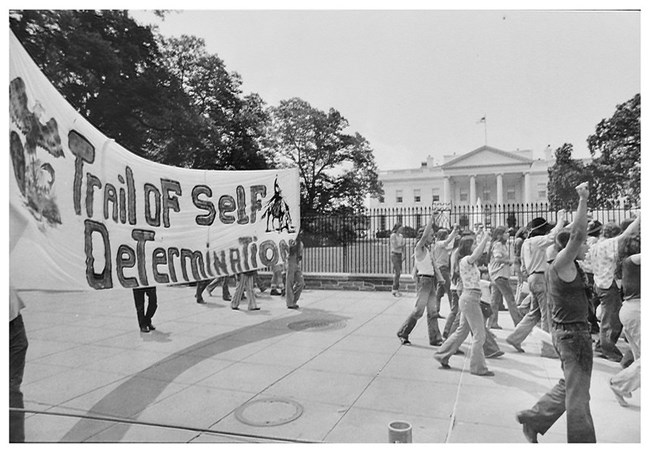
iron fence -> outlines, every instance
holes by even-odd
[[[415,239],[418,229],[426,225],[431,215],[436,212],[436,224],[441,227],[449,228],[457,223],[462,230],[474,230],[479,223],[489,228],[504,226],[509,229],[511,235],[510,246],[514,241],[514,235],[518,228],[524,226],[534,218],[543,217],[550,223],[557,222],[557,212],[551,211],[546,203],[531,204],[417,207],[372,209],[351,215],[306,216],[301,219],[305,249],[303,256],[303,271],[313,273],[389,274],[393,271],[390,256],[389,236],[395,224],[400,223],[404,226],[404,235],[406,239],[406,252],[403,273],[410,273],[412,264],[411,257],[414,251]],[[619,223],[630,216],[629,210],[623,207],[590,211],[590,217],[603,223],[612,222]],[[567,212],[567,221],[572,222],[573,212]]]

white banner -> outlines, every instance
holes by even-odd
[[[11,218],[10,285],[16,289],[63,290],[129,288],[183,283],[247,271],[283,262],[300,226],[298,169],[254,171],[210,171],[185,169],[153,163],[131,153],[101,133],[72,108],[44,76],[12,33],[10,39],[10,214]]]

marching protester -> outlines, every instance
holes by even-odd
[[[583,272],[576,260],[583,260],[586,249],[587,216],[586,216],[589,191],[587,183],[583,183],[576,187],[579,198],[578,208],[570,230],[558,233],[553,245],[556,256],[547,269],[548,281],[547,301],[552,322],[552,333],[553,344],[559,356],[564,377],[530,409],[518,412],[516,418],[522,424],[525,437],[530,443],[537,443],[537,434],[544,434],[566,411],[567,429],[567,438],[569,443],[591,443],[596,442],[595,430],[590,410],[590,386],[593,363],[592,342],[588,320],[589,302],[586,288],[587,282]]]
[[[272,266],[272,274],[270,295],[283,296],[285,292],[285,286],[284,279],[286,278],[285,265],[284,263],[278,263]]]
[[[591,256],[591,249],[597,242],[602,230],[602,223],[597,220],[593,220],[588,223],[587,238],[586,244],[587,246],[587,251],[584,260],[579,262],[588,280],[589,288],[591,288],[590,303],[589,322],[591,326],[591,334],[598,334],[600,329],[599,328],[598,319],[596,315],[597,299],[593,290],[594,282],[594,277]]]
[[[616,281],[615,276],[619,252],[619,248],[624,241],[636,234],[640,220],[638,216],[621,234],[621,227],[613,222],[608,223],[603,227],[601,239],[591,247],[591,260],[594,276],[594,289],[597,302],[601,308],[599,341],[596,345],[596,352],[611,361],[620,362],[623,355],[616,345],[622,331],[622,325],[619,317],[619,313],[622,303],[620,289]]]
[[[305,285],[301,267],[303,252],[303,244],[301,240],[301,230],[298,234],[294,243],[290,246],[287,265],[286,286],[286,304],[288,309],[299,309],[298,301]]]
[[[453,244],[458,234],[458,225],[455,224],[450,234],[447,229],[442,228],[436,232],[436,239],[432,247],[432,251],[434,262],[444,278],[444,282],[439,283],[437,291],[437,298],[440,304],[443,296],[447,294],[451,312],[455,314],[458,310],[457,303],[452,296],[451,291],[450,259],[449,246]],[[453,318],[451,322],[453,323]]]
[[[153,315],[154,315],[157,309],[157,294],[155,285],[150,287],[138,288],[133,288],[133,294],[136,310],[139,327],[141,332],[147,333],[156,329],[151,323]],[[148,302],[147,307],[145,312],[145,295],[147,296]]]
[[[458,244],[461,241],[458,239],[450,258],[452,278],[452,296],[455,300],[455,307],[458,308],[459,293],[462,292],[462,282],[460,278],[458,262],[459,262],[458,251]],[[497,358],[503,356],[504,352],[500,348],[496,340],[496,336],[486,328],[486,338],[483,347],[485,358]],[[455,332],[458,328],[460,323],[460,318],[455,313],[453,318],[450,323],[451,315],[447,317],[447,322],[442,336],[447,339],[451,333]],[[491,315],[491,305],[480,300],[480,306],[486,325]],[[476,236],[471,232],[465,232],[461,237],[472,236],[476,241]],[[462,350],[458,349],[454,354],[463,354]]]
[[[640,235],[636,234],[626,239],[621,246],[619,253],[619,266],[622,279],[623,301],[619,314],[620,319],[623,325],[623,332],[629,344],[634,360],[630,365],[611,378],[609,384],[619,404],[624,407],[628,406],[626,399],[631,397],[632,392],[640,388],[641,380],[640,360],[641,336],[641,312],[640,307],[641,285],[641,260]],[[640,213],[637,213],[637,218],[640,219]]]
[[[506,227],[502,226],[497,226],[492,233],[492,243],[490,247],[488,270],[492,285],[491,302],[491,306],[493,313],[488,322],[488,328],[500,328],[498,324],[498,316],[499,308],[504,298],[509,312],[515,327],[523,318],[516,305],[514,296],[510,284],[511,267],[512,261],[509,256],[509,252],[506,245],[509,235]]]
[[[434,211],[425,228],[419,230],[414,255],[415,260],[414,271],[417,281],[417,292],[415,308],[398,331],[397,336],[403,345],[410,345],[409,336],[426,309],[429,341],[430,345],[437,346],[442,345],[442,337],[438,325],[439,311],[439,301],[436,296],[437,284],[443,281],[442,275],[435,265],[431,254],[430,247],[433,240],[434,230],[434,222],[437,212]]]
[[[195,296],[197,300],[197,303],[201,304],[206,303],[202,296],[203,292],[207,289],[209,295],[211,296],[214,289],[221,283],[222,289],[222,297],[224,301],[231,301],[231,296],[229,290],[228,282],[229,276],[221,276],[223,277],[218,277],[211,280],[206,280],[198,281],[197,283]]]
[[[402,270],[402,265],[405,254],[405,246],[406,242],[403,236],[403,229],[402,224],[399,222],[395,224],[389,239],[391,255],[391,261],[394,273],[392,291],[393,296],[400,297],[403,295],[399,290],[400,281]]]
[[[248,300],[248,310],[251,311],[260,310],[257,304],[254,289],[255,271],[249,271],[238,274],[238,280],[234,295],[231,301],[231,308],[238,311],[240,302],[244,297],[245,292]]]
[[[477,246],[472,236],[466,236],[461,238],[458,249],[458,264],[462,287],[459,300],[460,320],[458,328],[448,337],[434,356],[443,368],[450,368],[449,361],[450,357],[455,354],[470,332],[472,333],[472,343],[470,357],[470,373],[482,376],[494,376],[493,372],[488,370],[483,349],[486,337],[485,319],[480,306],[481,291],[480,280],[480,274],[477,264],[489,239],[489,236],[480,225],[478,233],[480,239]]]
[[[529,231],[528,238],[523,242],[521,251],[522,271],[527,277],[531,298],[531,309],[518,324],[513,332],[506,338],[506,342],[512,346],[518,351],[523,353],[522,343],[541,319],[542,329],[546,332],[550,332],[550,322],[548,309],[546,301],[546,283],[545,272],[547,268],[546,251],[547,247],[553,244],[556,236],[563,227],[565,219],[565,210],[560,210],[557,214],[558,219],[556,225],[552,230],[544,218],[540,217],[533,219],[528,225]],[[543,357],[556,358],[556,352],[543,341],[541,354]]]

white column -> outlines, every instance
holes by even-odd
[[[476,203],[476,184],[475,175],[471,175],[470,178],[470,191],[469,195],[470,199],[470,205],[475,205]]]
[[[450,181],[450,177],[444,177],[443,184],[443,202],[446,203],[450,203],[451,201]]]
[[[504,201],[503,196],[503,174],[498,172],[497,177],[497,181],[496,179],[497,185],[496,189],[497,191],[497,204],[499,205],[503,205]]]
[[[524,175],[524,203],[531,203],[531,199],[530,180],[530,172],[525,172]]]

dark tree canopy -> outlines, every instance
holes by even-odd
[[[565,143],[555,151],[555,164],[548,169],[549,178],[547,187],[548,191],[548,197],[551,209],[555,210],[564,209],[569,211],[577,209],[578,202],[578,198],[575,187],[585,181],[591,181],[588,170],[580,160],[574,160],[572,157],[573,145]]]
[[[287,100],[281,101],[279,106],[270,108],[271,122],[268,144],[269,148],[280,156],[284,165],[295,166],[299,169],[301,180],[301,208],[304,215],[334,212],[348,212],[362,208],[366,195],[378,196],[384,192],[377,178],[377,169],[369,142],[359,134],[347,134],[348,121],[337,111],[331,108],[327,113],[315,108],[305,101],[297,98]]]
[[[641,109],[640,94],[636,94],[633,98],[617,106],[612,118],[602,119],[596,128],[596,132],[588,137],[587,141],[590,152],[594,159],[590,165],[590,169],[593,176],[598,205],[605,205],[616,203],[620,196],[627,197],[627,204],[636,204],[640,201],[641,179],[641,168],[640,157],[641,151],[640,118]]]
[[[47,77],[74,107],[101,131],[129,150],[146,158],[170,165],[204,169],[225,168],[267,168],[267,158],[261,153],[259,144],[265,127],[264,102],[256,95],[242,96],[239,76],[227,72],[223,63],[217,56],[206,54],[203,42],[196,38],[183,37],[179,40],[165,40],[156,36],[150,27],[139,26],[124,10],[27,10],[10,12],[11,29]]]

